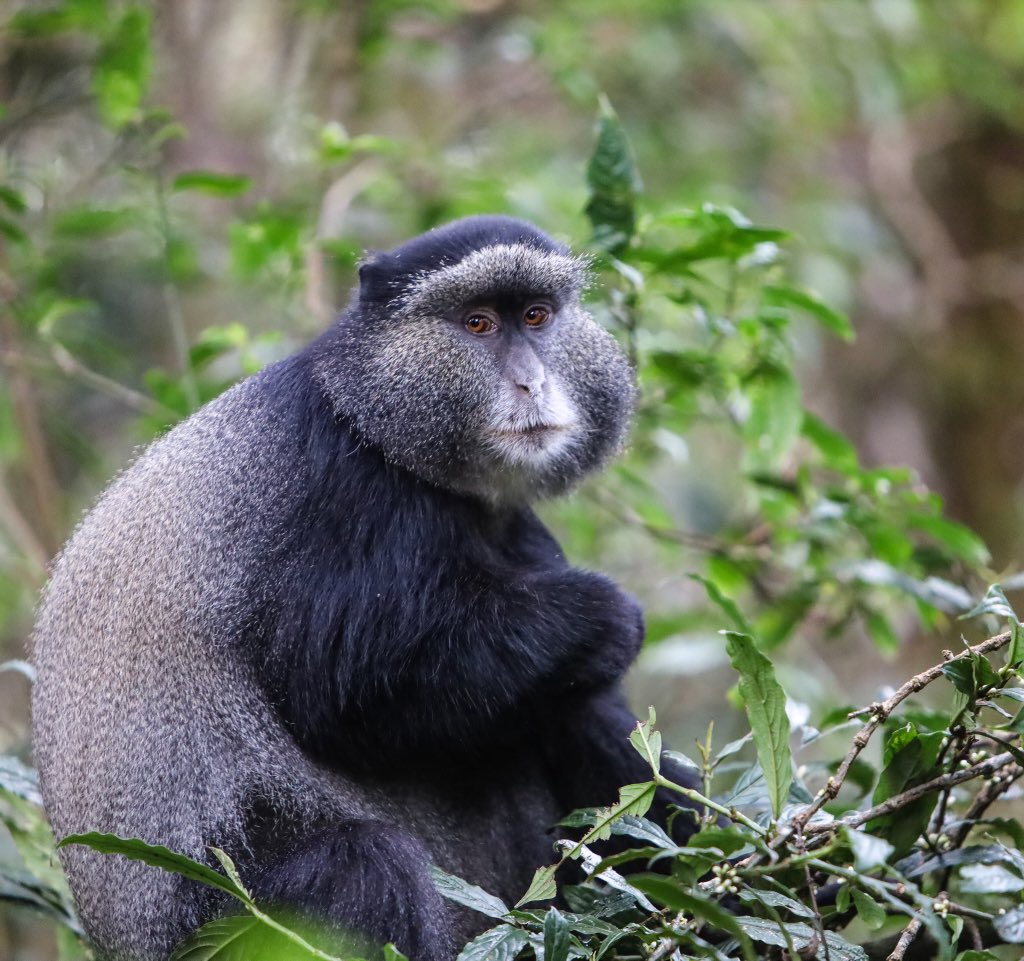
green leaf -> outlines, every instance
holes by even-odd
[[[545,961],[567,961],[572,938],[570,929],[566,920],[556,908],[552,907],[548,912],[545,918],[543,927],[544,941],[544,955]]]
[[[868,632],[873,642],[883,653],[894,654],[898,652],[900,644],[899,638],[888,619],[878,611],[865,607],[861,612]]]
[[[894,846],[884,839],[859,830],[847,829],[844,834],[853,852],[857,871],[866,873],[887,863],[894,851]]]
[[[622,817],[628,815],[636,817],[644,817],[652,805],[657,788],[656,783],[652,781],[626,785],[621,788],[618,801],[610,807],[598,810],[595,816],[594,825],[582,839],[581,844],[610,838],[612,830],[612,825]],[[573,853],[579,850],[578,846]]]
[[[94,66],[93,89],[100,114],[106,123],[116,129],[141,119],[140,107],[148,85],[151,63],[150,36],[151,12],[139,3],[127,7],[112,29],[102,46]]]
[[[226,852],[215,846],[211,846],[209,849],[214,855],[222,867],[227,876],[240,892],[244,893],[246,902],[251,901],[251,895],[243,883],[234,862]]]
[[[246,904],[252,903],[246,890],[212,868],[161,845],[153,845],[138,839],[125,839],[112,834],[92,832],[81,834],[71,834],[58,843],[58,847],[74,844],[81,844],[103,854],[117,854],[180,875],[194,881],[222,890]]]
[[[501,899],[470,883],[457,876],[447,873],[435,866],[431,866],[431,873],[435,886],[444,897],[463,906],[498,920],[503,920],[510,911]]]
[[[525,930],[509,925],[501,925],[483,933],[468,944],[458,956],[457,961],[512,961],[529,945],[529,935]]]
[[[661,827],[645,818],[632,815],[624,815],[611,826],[611,833],[616,836],[628,836],[648,843],[658,848],[666,849],[675,848],[675,843]]]
[[[702,584],[709,598],[726,616],[737,631],[748,635],[752,633],[751,627],[734,601],[723,593],[716,584],[709,579],[695,573],[690,573],[689,578]]]
[[[662,741],[661,734],[653,728],[656,718],[654,707],[649,707],[649,719],[644,722],[639,722],[630,734],[629,738],[632,745],[647,762],[656,776],[660,772]],[[639,817],[647,812],[640,812]]]
[[[945,548],[955,557],[977,567],[985,566],[991,559],[988,549],[982,540],[973,532],[963,525],[943,517],[921,513],[911,513],[905,516],[905,522],[909,527],[926,533]]]
[[[788,942],[778,923],[762,919],[750,918],[738,918],[737,922],[750,938],[757,941],[785,948]],[[819,952],[833,961],[869,961],[869,957],[864,949],[847,941],[831,931],[825,931],[824,936],[827,948],[819,948]],[[806,948],[817,934],[815,929],[804,923],[788,923],[783,926],[798,951]]]
[[[538,868],[527,891],[516,904],[517,909],[523,905],[537,901],[549,900],[555,897],[557,893],[557,887],[555,876],[558,865],[552,865]]]
[[[828,329],[848,342],[854,340],[854,330],[847,316],[826,304],[815,294],[808,290],[784,285],[768,285],[762,289],[762,301],[768,306],[792,307],[806,312]]]
[[[654,902],[675,912],[685,912],[694,917],[704,920],[739,939],[746,958],[753,959],[754,955],[752,947],[742,927],[734,916],[715,901],[708,899],[681,885],[679,881],[659,875],[640,874],[633,876],[630,880],[633,885],[651,898]]]
[[[739,898],[746,903],[767,905],[774,908],[782,908],[799,917],[814,919],[816,915],[811,908],[788,896],[773,891],[753,890],[747,889],[739,892]]]
[[[625,130],[607,99],[601,96],[597,138],[587,169],[586,177],[590,193],[585,209],[586,214],[592,225],[595,245],[613,254],[620,254],[634,236],[636,224],[635,204],[641,185],[631,146]]]
[[[750,413],[743,426],[743,433],[747,443],[745,453],[748,470],[763,471],[777,466],[780,461],[791,449],[800,432],[804,419],[799,385],[790,372],[779,367],[766,365],[761,367],[744,382],[744,392],[750,404]]]
[[[877,930],[882,927],[886,919],[886,910],[868,894],[856,887],[852,891],[852,897],[859,919],[872,931]]]
[[[972,700],[978,695],[980,688],[993,686],[999,683],[998,676],[986,658],[973,652],[969,652],[942,665],[942,674],[950,680],[956,689]]]
[[[719,850],[726,857],[732,856],[749,845],[753,839],[738,828],[713,826],[705,828],[690,837],[687,843],[690,848],[710,848]]]
[[[172,953],[169,961],[250,961],[252,948],[251,937],[262,924],[257,918],[247,914],[219,918],[203,925]]]
[[[397,949],[394,945],[389,943],[384,946],[383,951],[383,961],[409,961],[408,957]]]
[[[190,190],[216,196],[237,196],[249,190],[251,186],[251,177],[235,174],[227,174],[201,170],[185,172],[175,177],[171,185],[171,190],[176,192]]]
[[[1011,631],[1011,640],[1006,651],[1006,665],[1013,668],[1020,666],[1024,661],[1024,627],[1015,619],[1011,623],[1010,627]]]
[[[75,240],[107,236],[119,233],[136,224],[139,219],[137,211],[130,208],[98,208],[80,207],[65,212],[56,216],[53,221],[53,232],[58,236]]]
[[[891,797],[928,780],[940,773],[935,763],[944,737],[943,731],[921,732],[913,723],[892,731],[886,742],[884,752],[884,766],[872,798],[872,804],[881,803]],[[884,838],[895,847],[895,857],[900,857],[910,849],[925,829],[937,801],[937,795],[926,795],[891,814],[873,820],[865,827],[869,833]]]
[[[787,798],[792,777],[792,760],[789,744],[790,726],[785,710],[786,695],[776,679],[771,662],[759,651],[750,636],[728,631],[727,651],[733,666],[740,676],[739,688],[751,728],[759,761],[764,773],[769,798],[774,815],[778,817]]]
[[[0,184],[0,202],[14,213],[24,213],[27,209],[26,201],[21,193],[15,189],[5,184]]]

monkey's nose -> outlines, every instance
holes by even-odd
[[[525,396],[538,397],[541,395],[544,382],[543,376],[538,378],[519,378],[515,381],[517,387]]]

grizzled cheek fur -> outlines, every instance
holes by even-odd
[[[479,438],[487,422],[495,374],[478,358],[466,357],[466,348],[443,321],[437,321],[431,331],[424,328],[432,322],[420,320],[392,333],[375,347],[364,368],[357,405],[359,429],[383,449],[389,458],[421,474],[427,474],[437,481],[466,466],[478,454]],[[447,349],[437,349],[447,341]]]
[[[583,310],[579,308],[572,320],[572,335],[561,338],[552,345],[551,362],[559,373],[561,385],[580,414],[583,434],[578,444],[581,470],[589,470],[604,463],[619,452],[625,443],[633,411],[635,392],[633,373],[617,342]]]

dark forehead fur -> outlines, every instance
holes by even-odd
[[[389,307],[407,300],[422,283],[422,278],[443,268],[459,264],[471,255],[484,249],[498,247],[532,251],[541,256],[549,255],[557,262],[573,257],[568,249],[528,222],[505,216],[472,216],[438,227],[410,240],[391,251],[371,253],[360,267],[359,305],[365,309]]]

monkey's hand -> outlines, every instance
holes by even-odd
[[[575,643],[568,645],[562,667],[567,688],[602,688],[621,679],[635,659],[644,639],[645,630],[642,610],[637,600],[604,575],[579,570],[569,569],[560,573],[559,579],[566,581],[561,590],[561,604],[568,606],[575,616],[569,617],[570,636]]]

